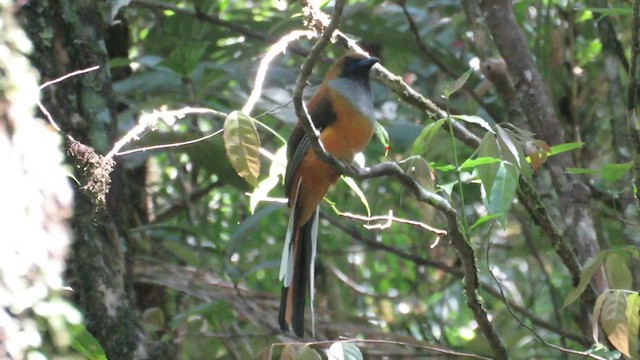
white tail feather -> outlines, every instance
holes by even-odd
[[[292,255],[293,249],[291,245],[293,236],[295,235],[294,223],[295,211],[297,203],[300,186],[301,185],[302,177],[300,177],[294,194],[294,198],[290,213],[290,215],[282,255],[279,276],[280,281],[283,281],[283,285],[286,287],[290,287],[293,276],[293,262]]]

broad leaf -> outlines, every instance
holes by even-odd
[[[584,291],[588,285],[592,276],[598,268],[602,265],[603,257],[603,251],[595,258],[591,258],[587,260],[582,270],[578,286],[570,291],[565,300],[562,307],[566,307],[568,306],[577,300]]]
[[[611,183],[615,182],[624,176],[633,166],[633,162],[626,162],[628,163],[609,164],[605,165],[602,170],[602,175],[605,182]]]
[[[400,163],[405,173],[406,173],[412,177],[424,188],[429,191],[435,192],[436,177],[435,173],[428,163],[423,157],[419,156],[412,156]]]
[[[614,291],[609,294],[604,302],[600,319],[601,324],[604,331],[607,335],[610,342],[621,352],[627,356],[631,357],[629,349],[629,339],[630,333],[626,314],[627,308],[627,297],[625,293],[621,291]]]
[[[498,214],[488,214],[490,215],[486,215],[479,218],[470,228],[471,231],[496,218],[500,217],[500,215]]]
[[[477,167],[481,165],[485,165],[499,163],[502,161],[500,158],[490,157],[477,157],[479,158],[472,159],[468,159],[460,165],[459,170],[468,170]]]
[[[611,251],[606,258],[605,264],[606,274],[610,288],[615,289],[625,289],[630,290],[632,286],[632,275],[630,270],[627,265],[627,258],[623,252],[619,251]]]
[[[300,348],[295,356],[295,360],[322,360],[322,358],[318,352],[314,349],[307,345],[304,346]]]
[[[424,127],[424,128],[414,142],[413,146],[412,155],[423,155],[428,148],[430,143],[439,130],[447,119],[442,118],[436,121]]]
[[[474,69],[470,68],[457,79],[452,83],[447,83],[445,86],[443,97],[448,98],[460,89],[466,83]]]
[[[355,344],[351,343],[340,342],[336,342],[331,345],[331,347],[326,351],[328,360],[363,360],[363,356],[362,354]]]
[[[234,111],[227,116],[224,125],[224,136],[226,153],[228,158],[236,172],[248,182],[253,185],[257,185],[257,178],[260,172],[259,150],[260,146],[260,140],[255,125],[250,117],[240,112]]]
[[[626,315],[628,323],[629,329],[629,350],[630,354],[637,354],[638,350],[638,340],[640,328],[640,293],[635,293],[627,296],[627,306]]]
[[[505,227],[507,214],[516,195],[518,180],[517,172],[513,166],[513,165],[501,162],[491,190],[491,194],[488,198],[487,210],[490,214],[499,215],[497,219]]]
[[[549,156],[557,155],[565,152],[574,150],[582,148],[585,144],[582,142],[571,142],[569,143],[568,143],[552,146],[549,151]]]
[[[491,127],[487,121],[478,116],[472,115],[452,115],[453,118],[464,121],[468,123],[476,124],[480,126],[489,132],[495,134],[495,132]]]
[[[487,164],[480,166],[478,166],[476,170],[479,178],[485,191],[486,197],[489,198],[491,194],[491,191],[496,174],[499,168],[498,162],[493,164]],[[500,158],[500,152],[496,138],[493,134],[487,133],[476,151],[478,157],[495,158]]]
[[[81,324],[74,324],[70,326],[72,338],[71,347],[83,355],[86,359],[93,360],[107,360],[106,353],[96,338]]]

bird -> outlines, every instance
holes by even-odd
[[[278,320],[281,330],[285,333],[292,331],[297,337],[304,338],[304,326],[306,291],[308,285],[310,289],[311,314],[313,319],[314,272],[319,216],[319,206],[330,187],[339,179],[340,173],[318,157],[313,149],[301,123],[304,119],[299,119],[290,136],[287,146],[287,166],[285,174],[285,187],[290,214],[280,268],[279,277],[283,284]],[[370,70],[380,59],[353,52],[349,52],[336,60],[329,70],[314,96],[308,101],[308,113],[315,127],[320,133],[320,138],[325,150],[341,161],[350,164],[356,154],[364,150],[373,135],[375,127],[374,107],[369,77]]]

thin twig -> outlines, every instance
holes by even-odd
[[[443,71],[450,77],[454,79],[458,78],[461,74],[456,74],[439,55],[435,54],[430,50],[422,39],[418,27],[406,6],[406,2],[400,2],[401,7],[409,25],[409,29],[413,33],[416,43],[423,54],[439,68]],[[465,83],[462,87],[462,91],[468,96],[470,97],[479,105],[497,122],[501,122],[502,116],[497,112],[495,108],[487,104],[474,92],[469,83]]]
[[[531,327],[523,322],[513,311],[505,295],[502,287],[500,282],[494,274],[490,265],[490,255],[491,242],[489,242],[486,252],[486,265],[490,275],[496,283],[505,304],[509,312],[512,316],[519,324],[527,329],[535,337],[546,346],[547,346],[560,351],[571,354],[585,356],[593,359],[602,360],[606,360],[605,358],[597,356],[587,352],[580,351],[564,348],[548,342],[543,338]]]
[[[192,140],[181,142],[167,144],[163,144],[151,146],[118,152],[114,156],[121,156],[130,154],[138,152],[142,152],[155,150],[169,148],[173,148],[182,146],[189,145],[203,141],[208,139],[223,132],[223,128],[213,133]]]
[[[226,114],[215,110],[204,108],[196,108],[186,107],[178,110],[162,111],[155,110],[151,113],[146,113],[141,115],[138,124],[130,130],[119,140],[115,144],[111,150],[104,158],[111,158],[116,155],[123,155],[134,152],[149,150],[152,148],[174,147],[181,144],[160,145],[157,147],[152,147],[121,152],[120,151],[127,143],[138,140],[145,130],[156,128],[160,119],[170,124],[176,119],[181,119],[189,114],[212,114],[218,117],[225,118]],[[217,134],[217,133],[208,135],[203,138],[190,141],[185,143],[189,144],[206,139]]]
[[[349,227],[335,218],[325,215],[321,212],[321,217],[325,220],[329,221],[332,225],[350,236],[355,240],[364,244],[373,249],[389,253],[418,265],[431,267],[445,272],[457,278],[462,279],[464,274],[459,267],[450,266],[442,262],[432,260],[410,253],[405,252],[397,248],[364,236],[353,227]],[[587,346],[591,343],[586,337],[570,333],[538,317],[528,309],[514,303],[510,303],[511,307],[534,324],[561,336]],[[496,299],[501,299],[499,291],[485,282],[480,282],[480,288]]]
[[[92,67],[75,71],[50,81],[48,81],[39,86],[39,89],[42,90],[49,86],[54,84],[59,83],[69,78],[86,73],[99,69],[101,67],[96,65]],[[42,112],[48,120],[51,125],[59,132],[62,132],[61,128],[57,124],[54,120],[51,114],[42,103],[38,99],[37,105]]]
[[[284,36],[273,45],[267,52],[261,61],[256,75],[255,84],[251,93],[245,105],[242,109],[242,112],[250,116],[250,114],[261,95],[263,86],[270,64],[277,55],[286,51],[288,45],[292,42],[304,37],[311,38],[315,36],[314,32],[307,30],[294,30]]]
[[[367,221],[384,221],[383,223],[372,225],[364,225],[362,226],[368,229],[386,229],[390,227],[393,222],[394,222],[412,225],[423,229],[436,234],[440,236],[444,236],[448,234],[446,230],[435,228],[427,224],[417,221],[395,217],[393,214],[393,210],[389,210],[389,215],[369,216],[365,216],[351,213],[347,212],[343,212],[339,213],[340,216],[356,220]]]
[[[94,71],[100,68],[101,67],[97,65],[95,66],[84,69],[78,70],[67,74],[54,80],[48,81],[40,85],[39,89],[41,90],[53,84],[61,82],[69,78],[89,72]]]

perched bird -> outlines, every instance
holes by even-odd
[[[310,286],[310,300],[313,307],[314,271],[314,262],[316,251],[318,224],[318,211],[319,205],[330,187],[339,179],[340,174],[316,156],[305,133],[299,119],[289,139],[287,152],[288,163],[285,176],[285,188],[291,210],[283,252],[279,276],[283,284],[279,314],[279,323],[283,332],[293,331],[299,337],[304,337],[304,321],[306,286]],[[315,126],[320,132],[320,139],[326,150],[342,161],[351,163],[355,155],[364,149],[372,137],[375,124],[373,103],[369,79],[369,71],[380,59],[349,52],[337,60],[329,70],[317,92],[310,100],[308,106],[309,114]]]

